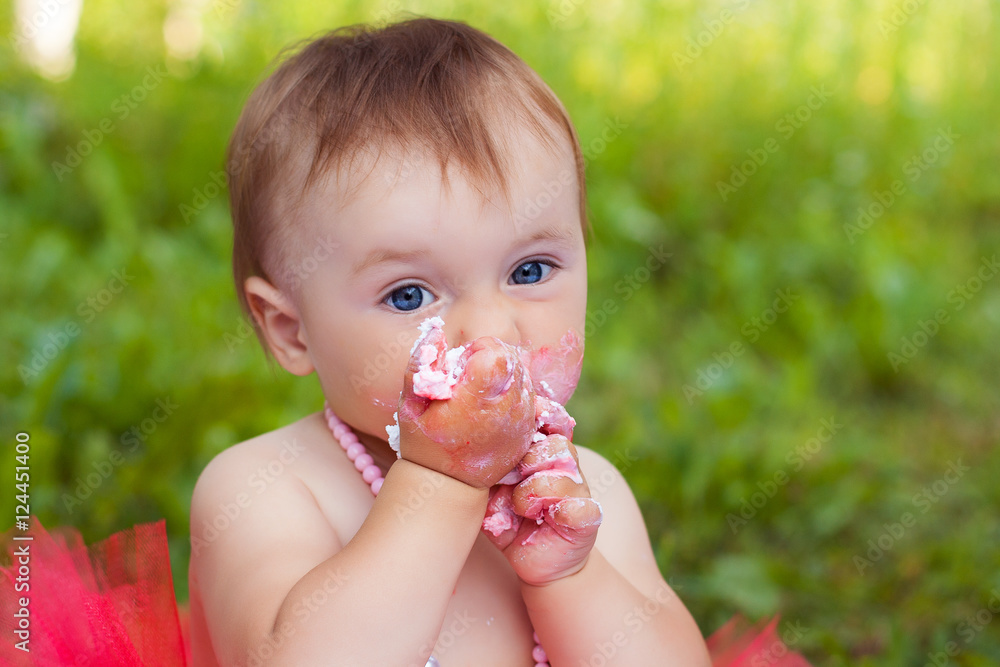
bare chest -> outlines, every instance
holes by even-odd
[[[535,663],[531,656],[534,645],[531,624],[521,597],[518,579],[502,554],[481,533],[470,552],[450,600],[432,653],[442,667],[532,667]],[[331,485],[320,485],[312,490],[328,519],[345,544],[353,537],[365,519],[373,501],[367,488],[361,480],[349,475],[343,481],[355,488],[353,493],[332,495],[316,489],[329,489]],[[415,663],[412,667],[424,667],[423,663]],[[424,646],[421,653],[426,653],[430,646]]]
[[[442,667],[506,667],[533,666],[536,662],[530,657],[534,644],[531,624],[520,595],[519,585],[505,558],[481,535],[469,556],[449,605],[433,653]]]
[[[449,603],[432,654],[443,667],[533,667],[532,650],[535,646],[532,636],[533,630],[522,599],[518,580],[506,559],[481,533],[469,554]],[[304,479],[325,516],[344,544],[350,541],[364,522],[373,503],[370,490],[339,449],[327,451],[310,464]],[[424,663],[417,664],[416,657],[412,667],[424,667]],[[432,647],[424,646],[422,654]]]

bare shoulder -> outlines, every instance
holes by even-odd
[[[336,553],[343,546],[337,530],[313,490],[326,486],[326,498],[335,497],[341,484],[342,452],[330,450],[328,436],[316,425],[323,426],[314,414],[297,422],[233,446],[216,455],[199,476],[193,494],[191,508],[191,584],[201,600],[208,632],[222,662],[237,662],[244,657],[234,653],[266,636],[287,594],[304,575]]]
[[[637,589],[649,596],[653,596],[666,585],[657,565],[645,522],[639,507],[626,479],[614,464],[598,452],[576,444],[581,471],[590,489],[592,497],[602,506],[603,518],[595,546]],[[626,463],[631,463],[631,459],[623,459]]]
[[[219,530],[227,523],[235,522],[250,506],[257,505],[257,511],[263,511],[265,504],[271,514],[280,511],[282,503],[305,499],[315,505],[338,534],[350,530],[351,521],[340,522],[338,514],[327,509],[357,492],[357,474],[339,448],[331,445],[331,438],[318,412],[280,428],[227,448],[215,456],[201,473],[195,487],[192,500],[192,535],[196,535],[194,517],[197,512],[210,520],[210,525]]]
[[[242,516],[261,511],[264,504],[272,506],[285,499],[287,494],[306,489],[300,474],[308,468],[307,461],[316,457],[306,418],[292,424],[229,447],[215,456],[200,474],[195,486],[192,499],[192,535],[197,536],[195,516],[207,522],[204,526],[206,534],[222,533],[231,525],[237,524]],[[255,502],[259,499],[267,502]]]

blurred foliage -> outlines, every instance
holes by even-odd
[[[241,104],[282,47],[333,26],[392,18],[398,9],[467,21],[500,39],[533,66],[567,104],[585,146],[594,237],[590,244],[590,322],[583,380],[569,408],[580,420],[576,438],[620,465],[642,506],[662,569],[708,634],[737,611],[756,617],[777,613],[806,629],[793,646],[821,664],[923,664],[953,640],[960,646],[958,665],[1000,662],[999,620],[972,633],[970,622],[1000,589],[999,475],[1000,280],[984,264],[1000,247],[1000,136],[995,129],[1000,99],[1000,8],[996,2],[646,2],[389,3],[367,9],[336,3],[223,1],[187,4],[202,32],[191,58],[168,55],[162,25],[182,3],[86,1],[78,35],[73,76],[58,83],[39,77],[20,62],[7,39],[0,48],[0,321],[3,451],[12,461],[14,432],[32,433],[32,510],[48,525],[71,524],[91,541],[138,522],[167,517],[179,599],[186,599],[188,508],[197,474],[220,450],[320,408],[318,384],[271,368],[240,318],[230,279],[230,226],[225,196],[213,182]],[[858,211],[888,197],[896,180],[903,191],[862,229]],[[661,246],[672,255],[663,267],[646,273],[648,253]],[[68,173],[59,168],[90,136],[94,145]],[[942,480],[955,460],[969,468],[952,484]],[[791,296],[786,312],[772,310],[778,289]],[[157,401],[176,406],[160,424]],[[908,512],[914,519],[899,538],[896,526]],[[605,143],[600,134],[613,124],[623,129]],[[0,33],[13,33],[13,16],[4,15]],[[940,310],[948,317],[936,329],[928,324]],[[11,517],[13,499],[5,495],[0,508]],[[22,375],[39,353],[40,371]],[[64,502],[82,484],[81,503]]]

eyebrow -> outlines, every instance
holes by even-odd
[[[541,230],[537,231],[528,238],[526,242],[531,242],[543,240],[552,240],[570,244],[575,240],[575,236],[572,231],[564,228],[555,228],[548,227]]]
[[[352,267],[350,276],[355,277],[373,266],[386,262],[405,262],[414,260],[426,255],[426,251],[420,250],[401,251],[386,249],[379,249],[370,253]]]
[[[417,250],[401,251],[389,249],[376,249],[365,257],[354,264],[349,275],[354,278],[373,266],[387,262],[396,262],[403,263],[421,258],[427,254],[427,250]],[[535,232],[521,243],[530,243],[545,240],[553,240],[568,245],[572,244],[574,237],[571,231],[560,229],[546,228]]]

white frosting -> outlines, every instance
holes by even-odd
[[[397,459],[401,458],[400,445],[400,429],[398,421],[398,412],[395,412],[393,416],[395,423],[388,425],[385,427],[388,437],[388,443],[392,449],[396,452]]]
[[[430,332],[441,329],[444,324],[442,318],[436,316],[424,320],[419,326],[421,333],[411,350],[411,358],[416,351],[418,355],[419,364],[417,372],[413,376],[413,389],[415,394],[435,400],[446,400],[452,397],[452,389],[464,371],[464,366],[461,362],[461,358],[467,346],[459,346],[446,351],[442,363],[438,362],[438,348],[424,341]]]
[[[438,316],[435,316],[430,318],[426,318],[419,326],[420,335],[418,337],[411,348],[410,353],[411,356],[427,335],[429,333],[435,329],[442,329],[444,325],[443,319]]]

